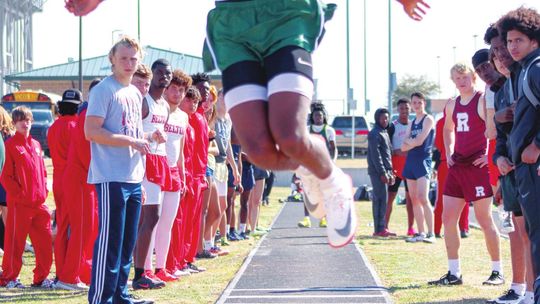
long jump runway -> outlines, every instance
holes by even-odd
[[[258,246],[252,251],[234,278],[229,284],[216,303],[222,304],[227,303],[392,303],[386,289],[380,285],[378,278],[360,249],[355,244],[350,244],[340,249],[332,249],[327,242],[325,228],[318,228],[318,220],[312,218],[312,228],[298,228],[297,223],[303,216],[303,203],[287,202],[274,222],[272,229],[260,242]]]

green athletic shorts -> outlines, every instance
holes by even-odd
[[[335,4],[324,4],[317,0],[253,0],[249,1],[216,2],[216,7],[209,12],[207,19],[207,37],[203,52],[204,67],[207,72],[218,68],[222,71],[233,64],[244,61],[254,61],[262,63],[263,59],[278,50],[286,46],[297,46],[311,52],[316,48],[324,33],[324,23],[331,19],[336,8]]]

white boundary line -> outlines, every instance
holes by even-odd
[[[236,285],[246,270],[251,261],[265,239],[268,234],[263,235],[256,246],[250,253],[233,279],[228,285],[221,295],[215,303],[218,304],[224,304],[230,296]],[[272,228],[287,204],[289,203],[285,202],[278,213],[274,218],[272,222],[270,227]]]
[[[234,292],[241,292],[270,291],[275,292],[273,291],[290,292],[304,292],[308,291],[312,292],[333,291],[386,291],[386,287],[328,287],[320,288],[307,287],[303,288],[262,288],[256,289],[258,288],[250,289],[234,289]]]
[[[293,299],[300,298],[304,299],[319,298],[317,299],[324,298],[328,298],[332,299],[339,298],[380,298],[384,296],[378,295],[339,295],[329,294],[327,295],[259,295],[237,296],[230,296],[229,299],[261,299],[259,298],[266,299]]]
[[[379,277],[375,270],[367,258],[367,257],[359,246],[355,239],[353,239],[354,246],[355,246],[366,266],[374,279],[376,284],[381,287],[381,291],[386,301],[386,303],[393,303],[393,302],[387,290],[382,284],[382,282]]]

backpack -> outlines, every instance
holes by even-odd
[[[357,201],[370,201],[372,197],[372,188],[367,185],[364,184],[364,185],[359,186],[355,194],[354,195],[354,200]]]
[[[528,72],[531,66],[538,62],[540,62],[540,56],[539,56],[535,58],[525,67],[523,75],[523,82],[522,88],[523,86],[523,91],[526,97],[532,104],[534,108],[539,108],[540,106],[540,102],[539,97],[535,96],[532,91],[527,77],[528,76]]]

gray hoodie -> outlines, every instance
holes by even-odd
[[[390,140],[386,128],[383,128],[379,123],[379,117],[384,109],[379,109],[374,113],[375,123],[374,128],[369,132],[368,139],[368,150],[367,154],[368,168],[368,174],[378,176],[388,175],[392,173],[391,151],[392,149]]]

